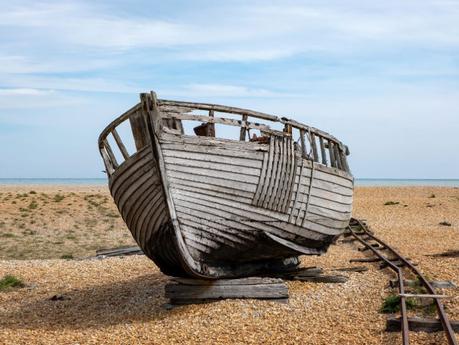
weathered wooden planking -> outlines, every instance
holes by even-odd
[[[226,163],[208,162],[200,160],[195,160],[182,158],[166,157],[165,158],[166,168],[169,163],[171,166],[178,165],[184,167],[191,167],[212,170],[214,175],[218,174],[219,171],[226,172],[239,173],[242,175],[246,175],[260,177],[260,169],[242,166],[231,164],[233,163]]]
[[[125,256],[134,255],[143,255],[143,253],[141,249],[137,246],[129,246],[127,247],[123,247],[107,249],[102,249],[96,250],[96,257],[100,258],[107,257]]]
[[[221,196],[224,197],[227,195],[241,197],[247,200],[252,200],[254,196],[254,193],[249,191],[237,189],[219,185],[215,185],[207,183],[189,180],[169,176],[169,181],[171,185],[175,188],[179,188],[178,186],[194,187],[200,190],[207,190],[216,193],[220,193]]]
[[[179,114],[171,114],[165,113],[162,119],[174,119],[195,121],[204,122],[212,124],[220,124],[247,128],[260,130],[262,132],[277,136],[288,136],[288,134],[283,132],[272,129],[267,125],[248,121],[236,120],[229,118],[217,117],[213,117],[204,115],[186,114],[185,113]]]
[[[262,165],[262,161],[257,159],[224,156],[210,153],[202,153],[189,151],[167,150],[163,150],[164,157],[171,157],[204,162],[211,162],[223,164],[230,164],[234,166],[246,167],[251,168],[260,169]]]
[[[369,270],[368,267],[364,266],[357,266],[353,267],[349,267],[339,268],[330,269],[333,271],[350,272],[365,272]]]
[[[409,330],[415,332],[427,332],[429,333],[443,331],[443,326],[439,319],[425,319],[416,317],[412,317],[408,318],[408,322]],[[400,332],[401,328],[401,319],[398,317],[388,317],[386,323],[386,331],[391,332]],[[454,332],[459,332],[459,321],[450,320],[451,327],[453,328]]]
[[[271,138],[269,153],[264,155],[263,168],[257,186],[257,191],[252,203],[253,205],[276,211],[285,213],[290,202],[290,190],[292,190],[294,168],[295,164],[292,160],[294,159],[293,152],[293,145],[290,138],[275,138]]]
[[[184,207],[184,211],[194,214],[197,210],[206,216],[202,215],[200,217],[208,217],[211,219],[215,219],[224,224],[230,224],[230,222],[236,222],[254,229],[256,230],[269,231],[275,234],[286,237],[294,235],[300,235],[312,240],[320,241],[325,240],[324,235],[307,229],[297,228],[289,226],[285,223],[281,222],[274,222],[267,217],[254,214],[250,219],[240,215],[240,213],[230,209],[209,203],[203,202],[199,202],[195,199],[190,199],[183,196],[180,196],[175,198],[177,205]],[[288,231],[284,230],[288,227]]]
[[[148,140],[146,127],[145,120],[141,112],[137,111],[133,115],[129,117],[129,119],[134,140],[137,151],[141,149],[147,145],[149,141]]]
[[[317,276],[295,276],[291,279],[295,280],[308,282],[321,283],[343,283],[347,282],[349,278],[345,276],[341,275],[319,275]]]
[[[139,115],[147,131],[146,120],[152,125],[155,136],[145,134],[146,143],[152,141],[155,154],[150,157],[158,160],[162,174],[153,173],[152,182],[147,178],[149,163],[137,161],[136,169],[131,168],[110,181],[112,192],[123,216],[138,242],[146,243],[156,236],[155,232],[170,220],[178,227],[175,206],[181,207],[185,234],[191,245],[199,251],[224,245],[242,245],[248,232],[239,236],[232,233],[245,226],[251,232],[267,231],[290,245],[296,245],[299,236],[308,240],[329,241],[326,236],[339,234],[343,229],[332,230],[331,226],[340,227],[349,213],[343,209],[334,210],[333,202],[348,206],[347,196],[352,197],[353,177],[344,171],[315,163],[314,185],[305,181],[311,181],[312,162],[302,159],[302,164],[295,167],[300,152],[294,152],[290,136],[292,127],[288,123],[283,132],[265,131],[265,134],[280,134],[272,137],[274,151],[270,174],[261,178],[263,166],[266,174],[268,167],[265,157],[269,158],[269,146],[261,142],[244,142],[206,137],[193,137],[182,135],[181,122],[176,120],[179,114],[194,109],[168,103],[162,111],[174,121],[161,119],[158,115],[156,95],[142,94],[142,106],[130,111],[132,116]],[[255,177],[258,183],[265,180],[269,183],[262,207],[254,208],[247,204],[256,191],[256,182],[249,177]],[[311,153],[315,150],[314,159],[318,159],[316,136],[335,142],[333,138],[315,129],[303,125],[298,128],[309,133]],[[109,175],[117,174],[120,168],[111,166],[117,164],[109,147],[101,150]],[[111,131],[118,146],[123,145],[114,127],[123,121],[117,119],[102,133],[100,142],[104,140]],[[244,128],[244,138],[249,128],[248,123],[221,118],[210,123],[221,121]],[[338,153],[335,158],[340,159],[344,150],[342,144],[337,142],[330,145]],[[296,212],[300,227],[289,223],[292,211]],[[171,257],[169,247],[162,245],[161,249],[169,261]],[[167,204],[161,200],[162,186],[166,189]],[[312,204],[315,188],[320,192],[316,194],[319,206]],[[169,126],[175,133],[165,133],[160,126]],[[182,205],[176,205],[168,190],[174,194]],[[127,153],[120,147],[123,158],[128,162]],[[335,161],[336,165],[343,170],[343,162]],[[207,109],[211,119],[214,107]],[[186,252],[183,243],[178,238],[180,247]],[[217,224],[222,226],[219,232],[215,230]],[[233,226],[226,232],[229,221]],[[156,171],[158,167],[153,165],[151,171]],[[157,185],[160,176],[163,183]],[[202,214],[210,214],[211,220]],[[123,120],[130,118],[124,114]],[[235,179],[242,175],[245,179]],[[216,267],[208,267],[215,272]],[[306,217],[309,210],[311,218]],[[262,129],[263,125],[254,124]],[[194,268],[196,263],[189,262]]]
[[[167,170],[167,174],[168,178],[173,178],[187,180],[194,182],[205,183],[216,186],[236,189],[236,190],[240,191],[255,192],[256,186],[255,184],[243,182],[222,179],[218,177],[213,177],[187,174],[186,172],[182,172],[173,170]]]
[[[243,219],[250,221],[254,221],[258,218],[261,222],[265,221],[267,223],[274,221],[278,221],[286,231],[291,231],[297,234],[307,233],[306,229],[319,232],[323,234],[334,235],[340,234],[342,231],[328,228],[323,226],[308,224],[305,229],[288,223],[288,215],[279,213],[273,211],[255,207],[251,205],[242,205],[239,203],[203,194],[199,194],[187,191],[175,190],[174,197],[176,199],[198,203],[205,206],[224,211],[229,211]]]
[[[184,166],[173,164],[168,164],[165,168],[169,171],[175,171],[184,173],[192,175],[198,175],[202,176],[213,177],[217,176],[221,179],[232,181],[249,183],[255,185],[258,181],[258,177],[250,175],[238,174],[237,172],[213,171],[209,169],[197,167],[192,167]]]
[[[218,112],[225,112],[225,113],[246,115],[272,121],[277,121],[280,119],[276,116],[264,113],[241,108],[212,104],[191,102],[175,101],[159,99],[158,104],[159,108],[162,109],[166,106],[173,107],[178,107],[191,109],[212,110]]]
[[[288,287],[281,279],[253,277],[249,278],[235,279],[209,280],[177,279],[165,286],[165,296],[170,299],[173,304],[181,301],[196,300],[242,299],[283,299],[288,298]]]
[[[261,161],[263,157],[263,152],[268,150],[261,147],[259,149],[253,150],[245,149],[247,150],[238,150],[237,148],[230,145],[224,146],[210,146],[190,144],[169,143],[165,143],[160,146],[163,151],[179,151],[201,153],[205,153],[217,156],[222,156],[248,159],[259,160]]]
[[[211,280],[195,279],[187,278],[173,277],[171,280],[182,285],[201,286],[217,286],[240,285],[248,285],[271,284],[276,284],[283,283],[282,279],[270,277],[250,277],[234,279],[225,279]]]

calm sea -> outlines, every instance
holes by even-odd
[[[459,179],[403,179],[361,178],[357,178],[355,182],[356,186],[438,186],[459,187]],[[49,185],[107,185],[107,178],[0,178],[0,185],[26,185],[30,184]]]

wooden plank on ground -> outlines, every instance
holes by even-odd
[[[415,332],[429,332],[427,333],[443,331],[443,327],[439,319],[426,319],[414,317],[412,318],[408,318],[409,330]],[[401,328],[401,321],[399,317],[389,317],[386,322],[386,331],[391,332],[400,332]],[[459,321],[450,320],[451,326],[455,332],[459,332]]]
[[[456,288],[457,286],[456,284],[450,281],[429,281],[430,285],[434,288]],[[410,287],[414,287],[421,286],[421,282],[414,280],[404,280],[404,285]],[[398,280],[391,280],[389,285],[393,288],[398,286]]]
[[[212,301],[224,299],[264,299],[269,300],[284,299],[288,298],[288,287],[281,279],[254,277],[249,278],[213,280],[196,280],[190,279],[174,278],[174,281],[166,285],[165,290],[165,296],[170,299],[172,304],[186,304],[200,302]]]
[[[137,246],[131,246],[129,247],[124,247],[108,249],[101,249],[96,251],[96,257],[100,258],[101,257],[112,257],[117,256],[138,255],[142,255],[144,254],[141,249]]]

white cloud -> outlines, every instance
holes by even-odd
[[[84,100],[78,97],[66,95],[52,90],[28,88],[11,88],[5,89],[0,89],[0,109],[25,109],[48,108],[62,107],[84,103]]]
[[[216,97],[232,98],[255,97],[290,97],[293,95],[284,94],[266,89],[256,88],[252,88],[244,86],[220,84],[191,84],[181,88],[171,91],[164,90],[160,93],[167,95],[171,95],[183,97],[211,98]]]
[[[60,3],[28,4],[21,6],[7,6],[0,14],[0,26],[22,28],[40,40],[47,39],[64,45],[116,50],[125,50],[133,48],[186,47],[194,46],[191,52],[185,51],[184,57],[199,56],[203,59],[234,61],[231,54],[219,53],[220,48],[232,47],[236,56],[241,56],[248,60],[259,60],[262,51],[267,54],[265,59],[278,59],[298,52],[321,51],[339,52],[347,49],[346,45],[351,44],[353,49],[365,49],[365,45],[377,46],[399,44],[415,41],[419,44],[454,45],[459,43],[459,14],[458,7],[443,3],[396,2],[382,5],[378,3],[350,6],[337,1],[324,4],[303,3],[272,5],[264,3],[234,6],[230,3],[185,15],[177,9],[173,19],[154,18],[154,10],[147,16],[123,16],[106,13],[106,8],[102,9],[89,4],[73,2]],[[201,48],[208,53],[199,54]]]
[[[53,90],[46,90],[27,88],[3,88],[5,89],[0,88],[0,96],[13,96],[11,95],[18,96],[35,96],[48,95],[54,92]]]

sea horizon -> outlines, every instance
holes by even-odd
[[[355,178],[355,186],[434,186],[459,187],[459,179],[420,179],[412,178],[408,179],[400,178]],[[0,185],[107,185],[107,178],[0,178]]]

